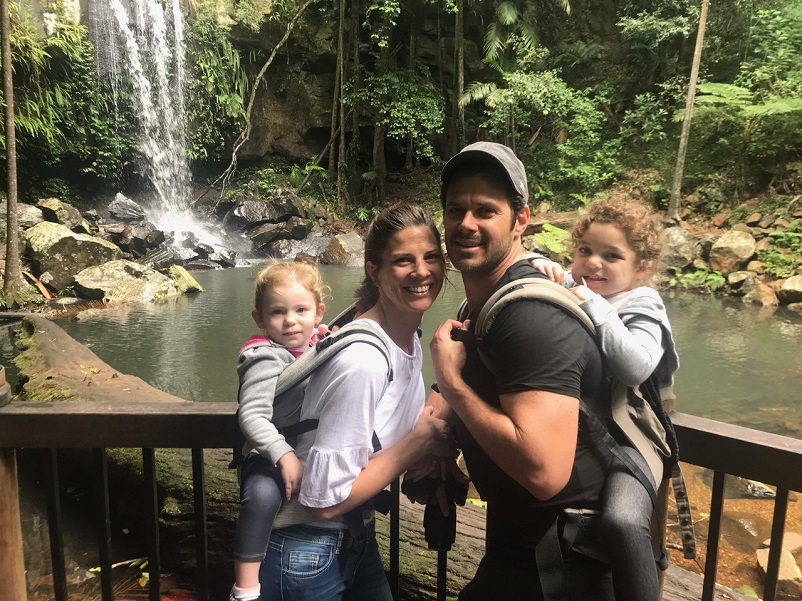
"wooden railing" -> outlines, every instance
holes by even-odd
[[[72,448],[93,449],[96,493],[100,509],[97,516],[98,542],[103,600],[111,600],[111,542],[105,448],[142,448],[144,478],[148,501],[150,598],[158,601],[160,565],[158,530],[158,507],[153,449],[162,448],[192,448],[195,514],[198,600],[209,599],[204,471],[204,449],[231,447],[237,429],[234,403],[194,403],[158,404],[143,402],[117,403],[59,403],[12,403],[0,409],[0,586],[0,601],[25,601],[26,595],[17,477],[16,448],[37,448],[49,453],[49,523],[55,599],[61,601],[67,597],[61,536],[57,449]],[[672,416],[677,430],[683,462],[714,470],[702,601],[713,600],[724,493],[724,477],[728,474],[755,480],[777,487],[767,572],[763,599],[771,601],[775,598],[789,490],[802,491],[802,441],[674,412]]]

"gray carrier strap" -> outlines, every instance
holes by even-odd
[[[485,302],[478,315],[474,327],[477,339],[481,340],[490,330],[497,315],[507,304],[520,300],[531,299],[549,303],[557,306],[567,311],[579,320],[589,332],[595,334],[595,327],[592,321],[585,311],[579,305],[579,301],[575,295],[561,285],[544,278],[523,278],[510,283],[497,291]],[[468,315],[462,316],[467,307],[464,302],[460,312],[459,319],[464,319]]]
[[[388,382],[393,381],[393,375],[390,350],[382,334],[375,328],[366,323],[346,325],[336,332],[330,334],[317,343],[314,348],[304,353],[287,366],[280,375],[276,386],[275,397],[279,396],[306,379],[319,367],[330,359],[341,350],[354,343],[361,342],[375,347],[381,352],[387,362],[388,374]]]

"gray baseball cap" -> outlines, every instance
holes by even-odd
[[[441,176],[441,200],[444,201],[446,188],[451,179],[459,172],[461,167],[466,161],[479,157],[489,159],[499,165],[515,191],[523,197],[523,206],[528,202],[529,194],[525,169],[523,164],[509,147],[498,143],[482,141],[468,145],[450,159],[443,168]]]

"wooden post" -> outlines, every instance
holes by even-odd
[[[0,559],[0,598],[4,601],[27,601],[19,498],[15,450],[3,448],[0,451]]]

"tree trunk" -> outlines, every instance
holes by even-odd
[[[336,174],[336,193],[338,206],[341,211],[345,208],[345,199],[342,194],[339,164],[343,157],[338,155],[339,148],[334,142],[337,130],[337,121],[342,118],[341,110],[342,102],[344,48],[345,0],[339,0],[338,5],[339,14],[336,68],[331,120],[331,132],[332,142],[330,146],[328,171],[331,176]]]
[[[0,28],[2,32],[2,67],[4,83],[6,151],[8,180],[7,191],[7,217],[6,240],[6,254],[3,284],[3,294],[7,297],[18,294],[25,287],[25,282],[21,272],[21,265],[19,245],[19,233],[17,203],[18,198],[17,181],[16,146],[14,108],[14,95],[10,38],[11,34],[11,25],[8,0],[0,0]]]
[[[702,4],[695,48],[687,96],[685,110],[673,182],[668,209],[667,218],[673,221],[677,221],[679,217],[681,188],[684,172],[684,167],[692,117],[695,94],[699,71],[708,10],[708,0],[702,0]]]
[[[409,62],[408,68],[413,71],[416,70],[417,52],[417,35],[414,21],[410,23]],[[414,143],[412,133],[408,133],[407,140],[404,172],[411,172],[414,167]]]
[[[460,99],[464,92],[464,0],[457,0],[456,11],[455,36],[455,72],[456,76],[455,95],[456,130],[457,148],[454,150],[457,151],[464,147],[466,142],[465,123],[465,112],[464,108],[460,103]]]

